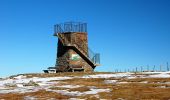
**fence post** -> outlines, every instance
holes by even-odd
[[[153,71],[155,71],[155,66],[154,64]]]
[[[149,65],[147,65],[147,70],[149,73]]]
[[[160,72],[162,72],[162,66],[160,64]]]
[[[167,71],[169,71],[169,63],[167,61]]]

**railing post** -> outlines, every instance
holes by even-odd
[[[87,32],[87,23],[83,23],[77,22],[79,23],[69,22],[65,22],[67,23],[59,24],[54,25],[55,30],[54,28],[55,33],[69,32]]]

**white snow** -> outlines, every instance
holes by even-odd
[[[170,71],[165,71],[167,72],[142,72],[142,74],[157,74],[164,73],[168,74],[169,73],[170,75]]]
[[[30,78],[25,78],[27,77],[20,75],[22,76],[18,76],[12,79],[1,80],[0,83],[0,93],[11,93],[16,92],[18,93],[33,92],[37,91],[41,89],[49,88],[53,85],[59,83],[56,81],[63,80],[72,79],[72,77],[54,77],[40,78],[36,77]],[[38,86],[25,86],[23,85],[30,83],[28,82],[32,82],[31,81],[36,83],[34,84],[38,84]]]
[[[50,91],[63,94],[63,95],[76,96],[81,96],[83,94],[81,92],[77,91],[72,91],[62,90],[58,90],[46,89],[46,91]]]
[[[44,78],[34,77],[30,80],[33,80],[35,82],[42,82],[46,81],[44,82],[50,81],[54,81],[63,80],[72,79],[72,77],[50,77]]]
[[[133,76],[126,77],[128,78],[126,79],[133,79],[137,78],[137,77],[133,75]]]
[[[114,84],[118,81],[116,80],[105,80],[104,82],[107,84]]]
[[[143,82],[138,82],[141,83],[148,83],[148,81],[141,81]]]
[[[83,100],[83,99],[71,98],[67,99],[70,100]]]
[[[19,75],[19,76],[14,77],[14,79],[23,79],[27,77],[23,75]]]
[[[47,91],[50,91],[60,93],[64,95],[75,96],[80,96],[90,94],[96,94],[100,92],[110,92],[110,89],[95,89],[91,88],[90,91],[83,92],[75,91],[59,90],[55,90],[47,89]]]
[[[19,83],[23,83],[21,84],[25,83],[29,83],[30,81],[37,82],[45,83],[51,81],[57,81],[55,80],[59,81],[57,80],[63,80],[72,79],[72,77],[50,77],[44,78],[32,77],[34,78],[29,78],[21,79],[23,78],[19,79],[9,79],[0,81],[0,86],[3,86],[8,83],[17,83],[15,84]]]
[[[104,74],[92,75],[88,75],[81,77],[84,78],[116,78],[127,77],[131,75],[131,73],[116,73],[112,74]]]
[[[163,84],[170,84],[170,82],[166,82]]]
[[[23,84],[16,84],[18,88],[19,87],[24,87]]]
[[[69,88],[78,88],[83,86],[77,85],[62,85],[60,86],[56,86],[56,87]]]
[[[149,75],[148,78],[170,78],[170,74],[168,73],[158,73],[160,74]]]
[[[159,86],[156,88],[166,88],[166,86]]]
[[[131,82],[117,82],[117,84],[126,84]]]
[[[100,92],[110,92],[110,89],[90,89],[90,91],[87,91],[82,94],[96,94]]]
[[[35,97],[27,96],[26,97],[25,95],[24,100],[37,100]]]
[[[1,85],[0,90],[9,89],[7,88],[3,86],[2,87]]]
[[[17,76],[12,79],[10,78],[5,78],[1,80],[0,81],[0,93],[11,93],[18,92],[16,93],[34,92],[43,89],[45,89],[49,91],[52,91],[63,94],[64,95],[70,95],[77,96],[89,94],[96,94],[99,92],[108,92],[111,90],[107,89],[97,89],[99,88],[92,86],[90,87],[86,86],[91,89],[89,90],[91,91],[81,92],[77,91],[59,90],[52,90],[49,88],[54,87],[60,87],[68,89],[73,88],[77,88],[83,86],[81,85],[56,85],[61,82],[59,81],[62,80],[66,80],[76,78],[105,78],[104,83],[109,84],[124,84],[129,82],[118,82],[118,80],[113,80],[108,78],[124,78],[128,79],[139,78],[170,78],[170,72],[143,72],[140,74],[135,75],[134,73],[116,73],[106,74],[88,75],[83,76],[65,77],[50,77],[42,78],[38,77],[28,78],[26,76],[22,75]],[[33,82],[33,87],[32,85],[30,86],[24,85],[27,84],[30,82]],[[149,83],[146,81],[142,81],[144,82],[138,82],[141,83]],[[170,82],[165,82],[165,84],[170,84]],[[35,86],[34,84],[35,82]],[[36,85],[37,84],[39,85]]]

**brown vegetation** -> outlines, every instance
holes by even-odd
[[[58,93],[46,91],[47,90],[40,90],[40,91],[28,93],[19,93],[21,94],[17,93],[12,93],[4,94],[0,94],[0,99],[11,100],[25,100],[23,99],[27,96],[37,98],[43,100],[45,100],[53,98],[62,99],[67,99],[71,97],[67,96],[64,96]]]
[[[36,92],[19,94],[16,93],[0,94],[0,99],[11,100],[22,100],[27,96],[33,97],[42,100],[51,99],[49,98],[63,99],[76,98],[80,99],[97,100],[101,99],[112,100],[121,100],[121,98],[127,100],[170,100],[170,78],[136,78],[132,79],[122,78],[106,78],[108,79],[102,78],[73,78],[73,79],[58,81],[59,83],[55,86],[50,88],[50,89],[55,90],[59,90],[76,91],[83,92],[90,91],[90,87],[101,89],[110,89],[110,92],[102,92],[95,94],[94,95],[90,94],[79,96],[69,96],[61,94],[54,92],[50,92],[45,90],[41,90]],[[63,76],[81,76],[89,74],[99,74],[99,73],[58,73],[56,74],[36,74],[28,75],[27,73],[27,77],[44,77]],[[61,86],[64,85],[79,85],[83,87],[73,88],[68,88],[58,87]],[[105,80],[117,80],[118,83],[105,83]],[[126,83],[120,84],[119,82],[128,82]],[[104,74],[105,73],[101,73],[100,74]]]
[[[90,89],[88,87],[84,86],[84,87],[72,88],[68,90],[71,91],[77,91],[81,92],[90,91]]]

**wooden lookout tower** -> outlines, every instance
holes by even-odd
[[[86,23],[76,22],[65,22],[67,23],[57,24],[54,27],[54,36],[57,36],[58,38],[57,57],[55,66],[56,72],[73,72],[77,71],[90,72],[94,71],[95,67],[100,65],[100,55],[99,53],[95,53],[91,50],[90,50],[88,46],[87,29],[87,25]]]

